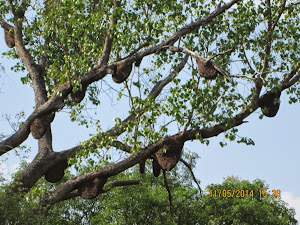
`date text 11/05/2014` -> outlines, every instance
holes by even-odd
[[[210,194],[210,197],[235,197],[239,198],[248,197],[254,197],[255,193],[254,194],[254,190],[209,190]],[[281,197],[281,191],[279,190],[259,190],[259,194],[258,192],[260,198],[265,197]]]

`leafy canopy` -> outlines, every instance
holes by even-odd
[[[6,134],[1,135],[0,150],[1,156],[21,145],[28,137],[30,133],[39,141],[37,157],[24,169],[14,181],[13,192],[28,192],[44,175],[49,177],[53,171],[58,170],[57,174],[64,174],[65,167],[74,166],[78,173],[74,179],[66,181],[38,202],[43,206],[49,206],[80,195],[80,187],[96,179],[106,180],[122,173],[142,161],[154,159],[157,151],[172,151],[171,144],[177,143],[181,147],[186,141],[198,140],[202,143],[209,144],[208,139],[223,133],[226,140],[253,145],[251,138],[238,136],[238,128],[248,116],[257,111],[261,112],[259,118],[275,116],[280,106],[280,93],[288,94],[290,103],[299,102],[300,92],[299,86],[300,52],[298,46],[300,31],[299,15],[300,11],[299,2],[282,0],[264,1],[233,0],[228,2],[196,0],[145,1],[125,0],[121,1],[103,0],[99,1],[89,0],[48,0],[43,2],[31,0],[0,0],[0,25],[4,30],[6,43],[9,48],[3,55],[14,61],[13,71],[20,72],[23,84],[33,86],[35,97],[35,105],[32,114],[22,121],[10,137]],[[69,113],[71,121],[76,121],[79,125],[92,126],[90,139],[80,143],[74,143],[73,147],[65,150],[52,148],[51,123],[62,109]],[[121,112],[117,118],[110,118],[108,103]],[[59,176],[51,181],[52,183],[63,179]],[[115,160],[116,151],[122,160]],[[208,79],[209,75],[216,75],[216,79]],[[227,142],[221,142],[220,146],[225,146]],[[97,114],[91,118],[92,112]],[[113,120],[111,124],[104,122]]]

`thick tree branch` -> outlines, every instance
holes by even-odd
[[[219,135],[221,133],[243,123],[242,118],[245,118],[251,114],[250,110],[251,106],[248,106],[243,110],[235,117],[231,119],[231,123],[223,123],[210,128],[204,128],[200,130],[190,130],[183,133],[176,134],[169,137],[163,138],[152,144],[148,146],[133,156],[131,156],[124,160],[118,163],[113,164],[104,168],[82,175],[70,180],[63,184],[54,192],[49,196],[42,200],[40,204],[43,206],[52,205],[58,202],[63,201],[65,195],[71,192],[83,183],[91,179],[94,179],[98,177],[110,177],[120,173],[140,162],[140,160],[145,159],[149,157],[159,150],[161,146],[166,145],[175,140],[185,141],[192,140],[196,139],[198,133],[203,139],[208,138]]]
[[[40,116],[49,114],[56,111],[64,106],[63,101],[63,97],[56,96],[52,96],[54,97],[52,98],[40,107],[35,110],[26,120],[23,125],[19,128],[19,130],[9,137],[0,143],[0,156],[13,149],[18,146],[25,141],[30,133],[30,125],[33,121],[35,119]],[[71,91],[71,87],[69,90]]]
[[[23,62],[29,73],[32,81],[33,87],[34,88],[36,108],[38,108],[48,100],[44,77],[43,72],[43,68],[36,64],[32,57],[27,50],[23,42],[22,27],[22,22],[23,18],[15,12],[15,7],[12,1],[10,0],[11,7],[15,18],[14,37],[15,44],[18,55]],[[52,139],[51,128],[50,123],[44,135],[38,141],[39,145],[39,149],[40,157],[48,153],[53,151],[52,144]],[[26,135],[23,136],[26,137]]]
[[[91,172],[77,177],[64,183],[54,192],[49,196],[45,198],[40,202],[41,206],[50,206],[56,203],[64,200],[64,196],[74,190],[79,186],[89,180],[94,179],[98,177],[105,177],[107,178],[118,174],[124,171],[138,163],[139,163],[140,159],[147,158],[154,154],[159,148],[161,145],[169,143],[173,138],[169,136],[168,138],[164,138],[157,142],[147,147],[143,150],[139,152],[134,156],[131,156],[126,159],[122,161]]]
[[[14,29],[15,31],[14,36],[16,49],[18,53],[18,55],[23,62],[31,77],[34,89],[36,106],[38,107],[47,101],[47,91],[46,93],[44,78],[42,74],[42,70],[35,62],[25,47],[23,42],[22,27],[21,28],[22,19],[19,19],[15,14],[15,25]],[[14,12],[14,8],[12,4],[13,13]]]
[[[14,181],[13,190],[16,191],[27,192],[50,168],[57,165],[60,162],[66,159],[59,154],[59,153],[55,152],[51,152],[44,155],[37,154],[32,163],[24,170],[22,172]]]
[[[15,28],[13,26],[9,24],[0,16],[0,24],[3,29],[5,29],[9,30]]]
[[[103,193],[109,192],[110,191],[116,187],[129,186],[134,185],[138,185],[140,182],[140,180],[117,180],[110,182],[106,184],[105,185],[104,187],[105,191]],[[67,193],[61,201],[63,201],[75,198],[80,196],[80,194],[78,190],[74,190],[69,193]],[[39,203],[42,205],[46,204],[42,201]],[[49,205],[48,206],[49,208]]]

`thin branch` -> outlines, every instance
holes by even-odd
[[[290,73],[290,74],[286,76],[286,77],[283,81],[283,83],[288,83],[299,70],[300,68],[300,61],[296,66]]]
[[[284,0],[281,6],[281,8],[276,19],[273,23],[272,28],[271,26],[271,31],[273,32],[279,21],[279,20],[281,17],[283,13],[286,9],[285,5],[286,7],[286,0]]]
[[[131,153],[131,149],[134,147],[131,147],[119,141],[114,141],[112,144],[112,146],[118,148],[116,149],[120,149],[125,152],[130,153]]]
[[[163,174],[164,184],[166,189],[168,193],[169,205],[170,210],[170,214],[173,215],[173,209],[172,196],[170,188],[168,184],[167,178],[166,176],[166,172],[167,171],[163,170]]]
[[[43,48],[45,52],[40,56],[39,64],[44,71],[45,69],[48,57],[47,52],[47,48],[50,42],[48,39],[46,39],[43,45]]]
[[[267,74],[268,73],[266,73],[269,68],[269,57],[271,52],[272,36],[272,31],[273,33],[272,26],[272,19],[271,4],[270,0],[266,0],[266,2],[268,9],[269,10],[267,15],[264,16],[267,17],[268,23],[267,41],[265,50],[265,54],[262,71],[261,74],[262,74],[262,78],[265,78]]]
[[[230,75],[230,77],[241,78],[248,78],[246,79],[256,80],[256,78],[245,75]]]
[[[243,52],[244,55],[247,63],[250,69],[254,71],[248,58],[245,50],[243,44],[241,44],[241,45]]]
[[[269,57],[271,52],[272,36],[272,20],[271,4],[270,0],[266,0],[267,7],[269,8],[269,12],[265,16],[268,22],[267,42],[266,45],[264,52],[263,67],[260,73],[259,74],[261,79],[256,79],[255,89],[251,100],[250,104],[248,104],[253,108],[249,109],[254,111],[258,108],[259,96],[261,92],[263,85],[264,82],[265,84],[265,79],[267,75],[267,71],[269,68]]]
[[[104,186],[105,192],[111,191],[114,188],[116,187],[125,186],[137,185],[142,181],[138,180],[117,180],[110,182],[104,185],[106,186]]]
[[[206,17],[197,21],[198,22],[193,22],[186,26],[182,28],[173,35],[168,39],[161,44],[161,46],[170,45],[174,43],[181,37],[196,30],[201,26],[205,25],[211,22],[215,18],[230,8],[235,4],[241,0],[233,0],[228,3],[223,5],[223,6],[218,7],[211,13]]]
[[[182,134],[184,134],[191,123],[192,121],[195,109],[195,105],[193,105],[191,111],[189,115],[188,120],[184,127]],[[197,84],[195,90],[195,96],[199,95],[198,94],[199,88],[200,79],[198,78]]]
[[[191,165],[184,160],[183,158],[180,158],[180,160],[189,170],[192,176],[192,177],[198,188],[201,196],[202,196],[203,191],[202,190],[199,183],[198,182],[196,178],[192,169]]]
[[[216,8],[214,11],[204,18],[197,21],[189,24],[180,29],[176,32],[169,38],[160,44],[157,45],[153,47],[138,53],[126,59],[126,62],[122,61],[122,63],[127,63],[129,64],[135,61],[137,61],[148,55],[155,53],[157,53],[162,50],[162,47],[168,45],[172,45],[183,36],[192,32],[198,29],[202,26],[208,24],[213,21],[213,19],[220,15],[230,8],[235,4],[241,0],[233,0],[228,3]]]
[[[171,45],[167,45],[165,46],[164,46],[160,49],[166,49],[175,52],[182,52],[193,57],[195,57],[194,58],[206,63],[206,62],[211,61],[212,64],[215,70],[217,70],[220,74],[224,76],[231,82],[233,82],[231,78],[230,79],[230,74],[229,74],[225,71],[219,66],[210,59],[207,59],[202,57],[196,53],[190,50],[178,47],[170,46]],[[226,53],[225,51],[224,54]]]
[[[295,84],[296,83],[300,80],[300,73],[297,74],[297,75],[293,77],[290,81],[286,82],[283,82],[281,85],[281,87],[283,90],[288,88]]]
[[[233,49],[230,49],[225,51],[214,55],[209,58],[208,61],[210,61],[216,57],[222,55],[226,54],[233,51]]]
[[[296,3],[291,3],[287,6],[284,8],[289,9],[293,7],[293,6],[300,5],[300,2],[294,2]]]

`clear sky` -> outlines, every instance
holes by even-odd
[[[248,146],[234,142],[228,143],[227,147],[221,148],[218,143],[223,140],[222,134],[216,138],[212,138],[210,146],[203,145],[198,141],[185,143],[184,147],[199,154],[200,158],[195,169],[196,176],[202,181],[201,186],[203,188],[207,185],[213,183],[221,183],[225,177],[234,175],[244,179],[252,181],[258,178],[266,181],[270,186],[270,190],[281,190],[283,199],[288,202],[290,206],[295,208],[297,213],[297,219],[300,220],[300,178],[299,180],[300,165],[299,161],[300,155],[299,147],[300,143],[300,103],[289,105],[287,96],[282,94],[280,110],[275,118],[265,118],[261,120],[258,119],[259,114],[255,113],[246,120],[250,122],[241,125],[239,135],[252,138],[256,144],[255,146]],[[0,100],[1,104],[0,115],[0,132],[7,133],[11,129],[3,115],[7,114],[14,118],[15,114],[24,110],[27,116],[33,111],[34,101],[33,91],[31,87],[22,85],[20,81],[21,74],[16,74],[10,70],[11,62],[6,59],[1,58],[0,63],[7,68],[5,72],[0,71]],[[60,112],[56,117],[52,125],[54,145],[54,150],[63,150],[74,146],[81,141],[88,139],[91,131],[70,122],[66,113]],[[5,177],[9,177],[19,163],[19,158],[13,152],[0,157],[0,174],[3,173]],[[120,112],[119,108],[110,107],[110,111],[102,114],[103,120],[109,120],[107,124],[112,124],[112,117],[122,117],[126,116],[126,112]],[[32,147],[32,151],[29,155],[31,159],[37,153],[37,141],[30,136],[25,144]],[[0,32],[0,53],[4,50],[4,41],[3,32]],[[102,109],[105,109],[105,105],[109,105],[108,101],[103,101],[106,96],[101,95]],[[110,75],[105,79],[111,79]],[[110,128],[106,124],[104,128]]]

